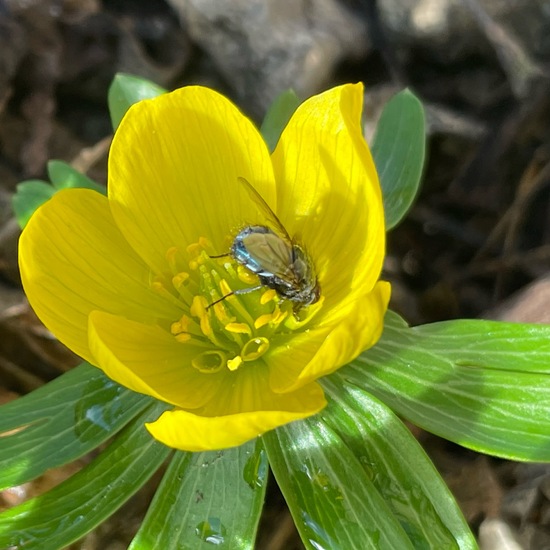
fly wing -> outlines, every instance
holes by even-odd
[[[245,246],[251,261],[248,267],[254,265],[258,267],[252,270],[259,275],[268,276],[275,276],[290,283],[294,282],[296,277],[292,269],[293,255],[293,250],[291,245],[290,245],[278,235],[270,231],[266,233],[251,232],[242,238],[243,245]]]
[[[265,217],[268,224],[272,226],[289,247],[292,247],[292,240],[281,222],[257,190],[243,177],[238,177],[237,179],[248,193],[250,198],[252,199],[259,208]]]

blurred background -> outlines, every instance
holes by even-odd
[[[106,101],[108,86],[117,71],[146,77],[167,88],[196,83],[211,86],[233,99],[258,124],[271,101],[282,91],[291,87],[303,98],[342,82],[365,82],[365,136],[371,138],[382,106],[396,92],[408,86],[425,104],[428,126],[428,154],[422,190],[407,220],[389,234],[385,276],[393,285],[392,306],[413,325],[464,316],[527,322],[550,322],[550,0],[0,0],[0,404],[37,388],[79,362],[58,344],[33,316],[21,290],[17,266],[18,227],[11,211],[11,197],[19,180],[45,177],[48,159],[63,159],[100,182],[106,182],[106,160],[112,132]],[[454,492],[483,549],[550,549],[550,471],[545,465],[523,465],[481,456],[432,437],[412,427]],[[111,549],[126,548],[145,511],[155,487],[154,479],[113,518],[72,548]],[[257,547],[270,550],[302,548],[281,496],[272,482]],[[17,503],[56,484],[81,467],[85,460],[0,495],[0,509]]]

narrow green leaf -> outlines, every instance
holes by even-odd
[[[392,98],[384,108],[376,130],[371,149],[380,180],[383,196],[387,230],[396,226],[409,210],[418,192],[425,158],[425,122],[424,111],[421,103],[411,91],[404,90]]]
[[[24,548],[28,550],[41,550],[46,547],[50,550],[61,549],[83,536],[113,513],[150,478],[170,453],[170,449],[155,441],[145,429],[144,422],[156,419],[162,411],[166,409],[166,405],[158,403],[149,407],[146,412],[135,419],[104,451],[82,470],[51,490],[18,506],[0,514],[0,548]]]
[[[273,152],[285,127],[296,109],[300,105],[301,101],[292,89],[283,92],[277,96],[270,106],[265,116],[260,129],[262,135],[269,148],[270,152]]]
[[[392,511],[379,494],[360,461],[332,429],[331,429],[316,416],[305,420],[285,425],[263,436],[270,463],[276,479],[284,495],[302,539],[308,549],[329,548],[333,550],[354,548],[384,550],[404,550],[414,548],[404,530],[399,524]]]
[[[343,382],[341,376],[337,373],[322,380],[329,399],[329,405],[321,414],[323,419],[342,439],[360,461],[376,489],[391,509],[410,539],[415,549],[447,548],[476,549],[477,544],[456,502],[427,455],[410,432],[388,407],[361,389]]]
[[[33,392],[0,407],[0,489],[21,484],[37,477],[47,470],[70,462],[84,455],[111,437],[149,404],[151,399],[125,389],[110,380],[98,369],[84,363]]]
[[[124,115],[130,106],[137,102],[142,100],[156,97],[166,92],[165,89],[146,79],[128,74],[118,73],[114,78],[110,86],[108,93],[108,103],[112,125],[115,130],[120,123]]]
[[[12,206],[15,216],[20,227],[24,228],[36,209],[52,197],[55,193],[55,189],[48,183],[41,180],[27,180],[18,184],[16,188],[16,192],[12,198]]]
[[[260,441],[252,442],[239,447],[217,452],[191,453],[177,453],[167,471],[136,537],[130,546],[131,550],[160,548],[164,550],[195,549],[210,549],[213,545],[227,548],[252,549],[263,504],[268,467],[267,459]]]
[[[395,314],[390,313],[380,342],[338,373],[347,380],[373,394],[403,416],[422,428],[467,447],[486,453],[517,460],[550,461],[550,325],[527,325],[477,320],[465,320],[436,323],[410,329],[397,320]]]
[[[106,190],[105,186],[100,185],[65,162],[58,160],[50,160],[47,166],[48,174],[53,186],[56,190],[60,190],[68,188],[84,188],[91,189],[103,194],[106,194]]]

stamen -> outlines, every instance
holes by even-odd
[[[244,323],[241,323],[234,322],[226,324],[224,328],[230,332],[240,334],[246,334],[251,335],[252,332],[250,326]]]
[[[232,291],[231,287],[229,285],[225,279],[221,279],[219,282],[219,286],[223,296],[230,294]]]
[[[232,310],[240,317],[242,321],[250,326],[254,325],[253,324],[253,319],[246,307],[243,306],[242,300],[238,299],[236,295],[231,293],[233,292],[231,288],[225,279],[221,279],[219,283],[220,289],[223,294],[221,295],[227,297],[224,301],[228,302]],[[226,295],[230,294],[229,296]]]
[[[283,311],[278,307],[277,306],[273,314],[273,319],[272,323],[276,325],[278,325],[289,315],[289,311],[287,310]]]
[[[172,283],[175,289],[182,298],[187,304],[191,304],[193,299],[194,294],[190,288],[190,277],[189,273],[185,272],[178,272],[172,279]]]
[[[206,315],[206,310],[207,304],[204,296],[195,295],[190,308],[190,312],[192,316],[200,318]]]
[[[254,326],[257,330],[264,326],[272,321],[273,317],[273,314],[263,314],[256,319],[254,323]]]
[[[165,255],[167,261],[172,272],[176,272],[180,270],[177,266],[177,256],[179,252],[178,248],[174,246],[168,249]]]
[[[243,363],[243,360],[241,356],[238,355],[232,359],[227,360],[227,366],[229,370],[233,372],[237,370]]]
[[[316,304],[297,310],[295,302],[282,299],[275,289],[262,285],[257,275],[236,262],[226,248],[226,255],[219,254],[220,250],[214,250],[206,239],[201,237],[198,241],[185,249],[175,246],[168,249],[165,255],[170,274],[154,277],[150,284],[155,290],[181,307],[181,317],[167,327],[177,342],[188,343],[203,349],[192,360],[192,365],[197,371],[207,374],[219,372],[223,369],[234,372],[248,364],[248,368],[257,368],[252,363],[260,358],[269,350],[271,337],[276,333],[302,329],[318,312],[323,301],[323,296]],[[218,254],[215,258],[207,252]]]
[[[194,259],[198,257],[201,253],[203,249],[203,248],[199,242],[195,243],[192,243],[186,247],[186,251],[191,259]]]
[[[150,288],[155,292],[168,300],[179,308],[185,308],[186,304],[180,300],[170,292],[167,289],[164,283],[157,279],[150,282]]]
[[[202,247],[203,250],[206,250],[211,247],[211,243],[210,242],[206,237],[202,236],[200,236],[198,240],[198,243],[200,247]]]
[[[206,297],[197,294],[193,299],[190,311],[191,315],[198,318],[201,330],[204,335],[215,345],[223,349],[225,347],[219,339],[216,333],[212,328],[206,309]]]
[[[192,271],[196,271],[199,267],[200,265],[198,261],[196,260],[189,260],[189,269]]]
[[[179,290],[181,286],[182,286],[188,281],[190,276],[189,273],[185,272],[179,272],[172,278],[172,282],[177,291],[178,290]]]
[[[223,301],[219,301],[213,305],[213,309],[216,317],[223,326],[225,326],[230,323],[235,321],[235,316],[230,316],[227,308],[223,303]]]
[[[172,323],[170,328],[171,334],[176,335],[184,331],[180,322],[178,321],[173,323]]]
[[[263,305],[267,304],[269,301],[274,300],[277,295],[276,291],[273,289],[267,289],[262,295],[260,299],[260,303]]]

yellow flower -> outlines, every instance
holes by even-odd
[[[390,292],[389,284],[379,281],[385,246],[383,210],[376,170],[360,128],[363,86],[347,84],[311,98],[297,108],[271,157],[256,127],[224,97],[204,87],[190,86],[132,106],[115,135],[110,154],[108,198],[84,188],[60,191],[34,214],[19,240],[22,281],[30,303],[45,325],[68,347],[122,385],[175,406],[146,427],[156,439],[174,448],[193,451],[219,449],[238,445],[280,425],[315,414],[327,404],[317,379],[343,366],[379,339]],[[257,277],[229,256],[213,258],[228,253],[239,230],[252,225],[266,225],[265,215],[239,182],[243,177],[258,191],[314,265],[322,296],[315,304],[293,311],[292,303],[267,286],[211,304],[233,290],[259,286]]]

